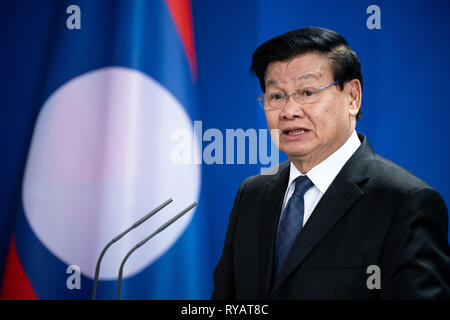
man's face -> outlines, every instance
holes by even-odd
[[[359,80],[353,80],[345,85],[344,90],[340,91],[337,85],[326,88],[319,93],[314,103],[299,105],[291,95],[283,108],[265,111],[267,121],[269,129],[278,129],[278,137],[272,134],[273,139],[278,145],[280,150],[286,153],[291,161],[304,173],[325,159],[343,145],[354,129],[356,122],[355,117],[360,105],[361,91]],[[267,66],[265,81],[267,94],[278,92],[287,94],[295,92],[302,88],[308,87],[319,88],[334,81],[328,58],[324,55],[319,53],[308,53],[296,57],[288,61],[271,63]]]

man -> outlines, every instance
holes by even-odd
[[[270,40],[258,47],[254,54],[251,69],[258,77],[264,94],[260,99],[274,140],[290,160],[273,169],[273,175],[265,174],[247,178],[239,188],[231,214],[222,256],[215,270],[213,299],[450,299],[450,250],[447,238],[449,213],[439,193],[404,169],[374,153],[364,135],[356,133],[355,128],[361,113],[362,78],[359,60],[344,38],[335,32],[320,28],[305,28],[290,32]]]

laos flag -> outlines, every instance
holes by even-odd
[[[196,56],[190,0],[109,0],[33,1],[3,2],[1,16],[3,46],[2,61],[11,79],[2,78],[2,83],[11,83],[2,89],[2,122],[15,133],[9,133],[11,149],[15,154],[2,159],[2,166],[9,165],[12,173],[5,173],[5,181],[10,181],[8,202],[2,205],[3,212],[9,212],[9,217],[1,220],[12,225],[2,277],[1,299],[91,299],[96,263],[104,245],[153,209],[170,198],[173,202],[111,246],[102,259],[97,290],[97,299],[115,299],[120,262],[130,249],[196,200],[200,204],[137,250],[124,265],[121,299],[207,299],[211,291],[210,275],[205,275],[206,253],[204,249],[206,224],[201,200],[201,166],[194,161],[180,163],[175,146],[182,132],[188,135],[190,159],[201,157],[193,127],[196,117]],[[2,128],[2,139],[9,137]]]

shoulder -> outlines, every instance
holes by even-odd
[[[406,190],[418,189],[423,188],[431,188],[427,183],[406,169],[391,161],[379,155],[375,154],[373,160],[373,164],[371,172],[374,179],[380,184],[388,186],[393,189]]]
[[[389,207],[396,212],[405,209],[410,212],[415,212],[415,215],[422,208],[428,208],[435,213],[440,212],[447,213],[445,202],[439,192],[433,188],[424,181],[406,169],[391,161],[381,156],[374,154],[370,168],[369,180],[362,187],[368,197],[377,203],[375,206],[382,206],[385,208]],[[390,209],[385,212],[391,212]]]
[[[360,134],[361,146],[348,161],[342,171],[340,177],[347,176],[359,188],[364,196],[361,198],[361,202],[364,206],[383,214],[387,217],[402,209],[408,209],[409,213],[415,212],[422,207],[431,207],[443,212],[447,212],[445,202],[438,192],[424,181],[406,169],[395,163],[375,153],[372,149],[366,137]]]
[[[268,169],[260,174],[247,177],[242,183],[240,189],[250,190],[258,190],[265,187],[267,185],[275,182],[279,183],[288,178],[289,174],[289,169],[290,163],[289,161],[285,161],[281,163]]]
[[[374,152],[365,136],[360,133],[361,146],[349,160],[344,167],[344,171],[358,184],[362,186],[365,191],[369,191],[378,197],[389,194],[396,197],[404,195],[414,190],[423,189],[432,189],[426,182],[416,176],[411,172],[390,160],[383,157]]]

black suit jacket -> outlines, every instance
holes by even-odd
[[[448,215],[445,203],[439,193],[404,169],[374,153],[364,135],[358,134],[362,144],[341,170],[323,196],[300,233],[288,255],[277,279],[273,277],[274,249],[278,222],[289,176],[289,162],[280,163],[274,175],[259,175],[248,178],[241,184],[232,209],[222,255],[214,273],[214,284],[213,299],[409,299],[450,298],[450,249],[447,237],[448,227]],[[375,274],[367,270],[371,264],[380,267],[381,289],[368,289],[367,279]]]

